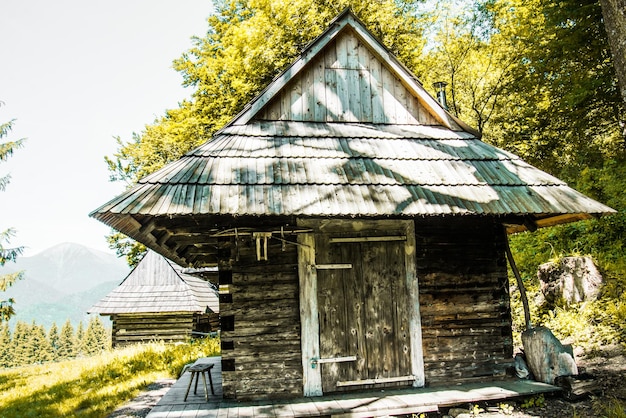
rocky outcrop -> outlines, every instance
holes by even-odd
[[[569,305],[585,301],[594,300],[598,297],[603,280],[601,275],[593,261],[590,257],[565,257],[556,262],[551,262],[540,265],[537,273],[540,281],[541,290],[544,300],[539,302],[544,302],[552,307],[563,304]]]

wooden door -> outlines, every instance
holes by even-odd
[[[406,280],[405,251],[406,237],[399,235],[373,235],[366,233],[340,235],[318,234],[315,244],[317,271],[317,301],[319,312],[319,342],[322,389],[324,393],[368,387],[410,385],[415,379],[411,372],[411,359],[409,291]]]

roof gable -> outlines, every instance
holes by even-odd
[[[273,120],[319,122],[349,122],[393,124],[440,125],[456,131],[466,130],[475,133],[473,129],[451,115],[424,89],[411,72],[396,59],[364,26],[350,11],[346,10],[336,18],[326,31],[310,44],[296,61],[278,77],[228,125],[242,125],[254,120]]]
[[[89,313],[97,313],[105,315],[118,314],[180,312],[192,312],[196,313],[219,312],[219,302],[217,293],[207,281],[191,275],[183,273],[181,268],[153,251],[148,251],[144,257],[122,282],[119,286],[90,308]]]

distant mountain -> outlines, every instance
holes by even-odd
[[[19,257],[16,263],[8,263],[0,269],[0,274],[21,270],[25,271],[25,277],[7,290],[6,296],[15,298],[16,315],[11,321],[12,325],[18,320],[30,323],[34,321],[48,328],[54,321],[60,328],[69,318],[75,326],[82,320],[86,319],[86,310],[111,291],[129,274],[130,270],[125,261],[110,254],[73,243],[63,243],[50,248],[30,257]]]

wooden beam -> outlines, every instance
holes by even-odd
[[[411,220],[401,221],[405,227],[406,235],[405,252],[406,284],[409,291],[409,305],[413,307],[410,311],[409,325],[411,356],[411,371],[414,377],[413,384],[414,387],[421,387],[425,386],[424,358],[422,336],[422,329],[419,294],[419,283],[416,271],[416,254],[415,223]]]
[[[379,242],[402,241],[406,241],[408,237],[404,236],[367,236],[365,237],[350,237],[330,238],[329,243],[348,243],[371,242]]]
[[[297,248],[298,254],[298,270],[300,294],[301,350],[303,373],[303,393],[306,397],[323,395],[321,373],[321,368],[311,361],[320,357],[319,336],[319,323],[317,299],[317,269],[311,267],[315,265],[315,237],[313,233],[298,235],[298,244]],[[300,219],[297,224],[300,225]]]
[[[343,356],[345,357],[327,358],[322,358],[315,360],[315,363],[321,364],[330,363],[351,362],[357,360],[357,356]]]
[[[313,266],[311,266],[318,270],[325,270],[344,269],[350,269],[353,267],[352,264],[317,264]]]
[[[404,376],[384,378],[369,379],[350,381],[341,381],[337,382],[337,387],[342,387],[364,385],[370,385],[391,383],[402,382],[409,382],[415,380],[415,376],[410,375]]]

